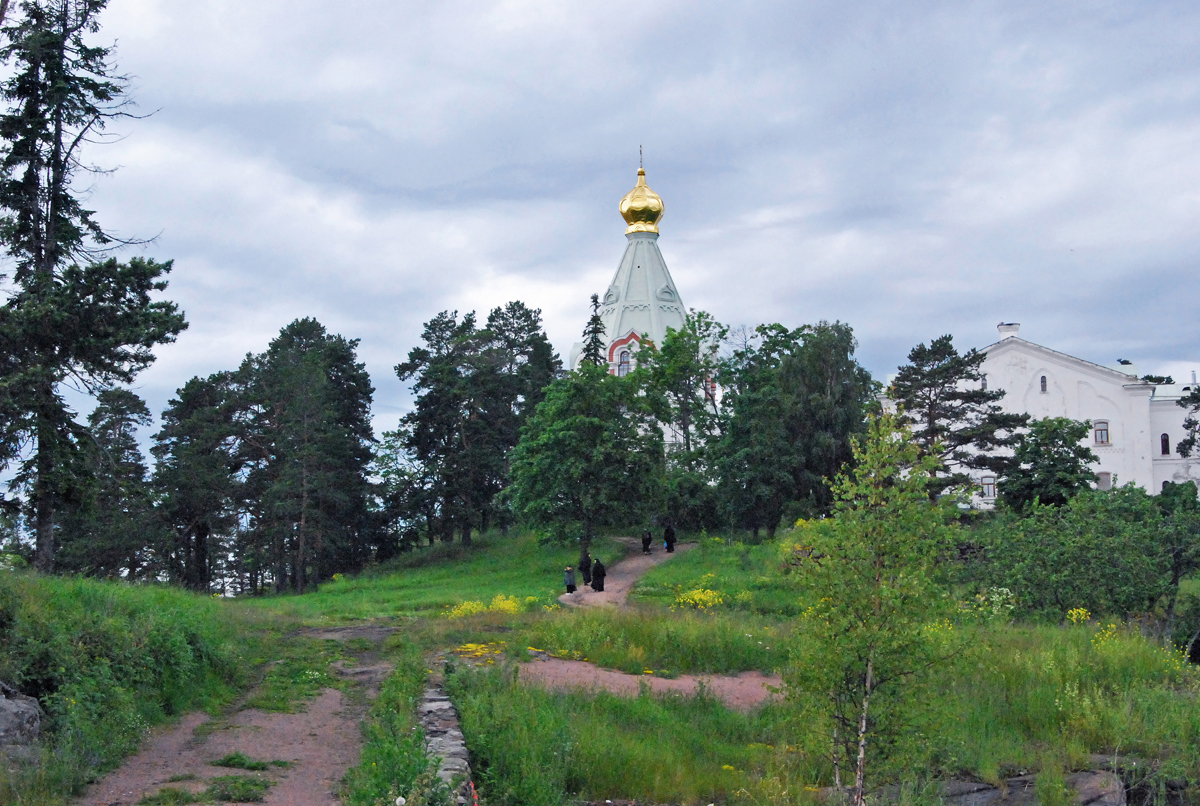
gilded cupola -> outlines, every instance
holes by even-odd
[[[665,210],[662,199],[646,185],[644,168],[639,168],[637,184],[620,202],[619,209],[622,216],[628,225],[625,233],[644,232],[658,233],[657,225]]]

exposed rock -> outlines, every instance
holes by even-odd
[[[998,787],[984,783],[964,781],[948,781],[943,784],[943,797],[945,806],[1039,806],[1036,791],[1036,775],[1023,775],[1007,779]],[[1085,771],[1066,776],[1065,785],[1075,793],[1073,801],[1078,806],[1127,806],[1125,787],[1119,776],[1107,771]],[[878,805],[893,804],[899,802],[900,788],[892,786],[874,792],[871,799]],[[830,787],[820,791],[819,796],[822,801],[828,801],[835,791]]]
[[[455,791],[458,804],[467,804],[470,782],[470,766],[464,737],[461,731],[457,714],[452,703],[440,687],[436,686],[426,689],[423,699],[417,710],[419,720],[426,736],[427,752],[439,760],[438,777],[452,787],[457,779],[459,785]]]
[[[19,693],[15,688],[0,682],[0,756],[10,761],[32,761],[36,755],[36,743],[40,734],[42,711],[36,699]]]

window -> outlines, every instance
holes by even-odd
[[[1109,472],[1102,472],[1098,474],[1098,489],[1106,491],[1112,489],[1112,474]]]
[[[1047,393],[1048,384],[1047,383],[1047,377],[1043,374],[1040,379],[1040,390],[1043,394]]]
[[[1165,456],[1170,454],[1170,440],[1169,435],[1164,433],[1160,436],[1161,454]]]
[[[617,370],[617,375],[621,377],[628,375],[631,367],[631,353],[627,350],[622,350],[619,355],[619,358]]]
[[[981,480],[983,498],[996,498],[996,480],[994,476],[984,476]]]
[[[988,388],[987,375],[985,374],[981,376],[981,387],[985,392]]]
[[[1093,425],[1094,439],[1095,445],[1110,445],[1109,425],[1107,421],[1095,421]]]

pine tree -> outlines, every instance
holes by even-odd
[[[187,325],[172,302],[150,302],[150,292],[163,290],[171,264],[136,258],[126,263],[104,258],[104,250],[115,242],[83,204],[85,191],[76,187],[80,171],[92,170],[81,162],[80,148],[93,141],[111,119],[124,115],[124,80],[111,71],[111,48],[91,46],[84,39],[99,30],[98,16],[107,0],[23,0],[20,15],[3,29],[6,44],[0,56],[12,71],[0,90],[11,107],[0,118],[0,135],[8,145],[0,165],[0,241],[15,262],[14,291],[0,311],[0,417],[0,443],[6,464],[18,459],[21,446],[32,443],[32,457],[23,462],[17,479],[29,492],[37,545],[36,566],[46,572],[54,566],[54,510],[79,482],[76,474],[86,465],[79,454],[88,441],[58,389],[68,376],[91,393],[127,382],[153,361],[152,347],[171,341]]]
[[[155,528],[152,497],[148,483],[146,464],[137,439],[137,429],[151,424],[150,412],[138,395],[126,389],[114,388],[101,391],[97,398],[97,405],[88,418],[88,432],[92,440],[85,452],[87,464],[86,476],[76,488],[78,496],[73,506],[65,506],[59,530],[61,537],[58,565],[63,570],[105,577],[138,578],[149,564]]]
[[[594,293],[591,297],[591,315],[583,332],[584,342],[582,354],[582,361],[597,366],[608,367],[608,360],[604,343],[605,329],[600,313],[601,302],[598,295]]]
[[[161,430],[156,434],[152,453],[156,460],[153,482],[159,499],[158,515],[169,531],[170,539],[159,549],[170,577],[192,590],[207,592],[212,584],[216,540],[231,533],[235,525],[239,485],[237,474],[240,464],[235,451],[239,433],[235,418],[237,410],[231,373],[219,373],[206,378],[194,377],[180,388],[163,413]]]
[[[1016,444],[1017,433],[1028,421],[1028,415],[1004,413],[996,403],[1006,395],[1004,390],[986,388],[980,367],[987,356],[974,348],[960,355],[948,334],[933,340],[929,345],[919,344],[908,355],[909,364],[901,366],[887,393],[900,409],[902,422],[912,426],[914,436],[924,455],[937,457],[939,472],[930,480],[930,494],[935,496],[949,488],[970,484],[970,476],[964,470],[985,469],[1004,476],[1013,463],[1004,451]]]

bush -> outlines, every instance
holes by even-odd
[[[218,601],[168,588],[78,579],[51,578],[16,572],[0,573],[0,679],[39,699],[46,714],[46,751],[41,766],[11,774],[0,770],[0,802],[20,802],[33,790],[49,798],[69,794],[137,748],[149,726],[190,708],[212,705],[228,698],[242,679],[239,657],[227,612]]]

